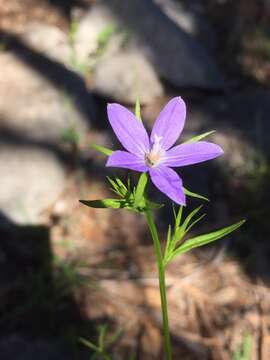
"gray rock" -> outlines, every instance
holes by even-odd
[[[112,29],[117,27],[119,25],[116,18],[108,7],[102,2],[98,2],[92,6],[88,12],[84,15],[78,23],[78,27],[74,37],[74,47],[76,54],[77,60],[81,63],[85,63],[89,62],[91,57],[95,54],[98,49],[99,45],[100,34],[110,28]]]
[[[71,49],[69,44],[67,35],[61,30],[55,26],[42,23],[35,22],[28,25],[25,30],[21,37],[24,42],[31,47],[36,50],[55,60],[68,64],[70,59],[71,53]]]
[[[1,176],[0,199],[0,209],[2,213],[15,223],[24,224],[31,224],[40,223],[41,213],[54,203],[63,191],[65,184],[65,173],[61,165],[55,156],[48,151],[17,145],[11,146],[6,144],[0,146],[0,170]]]
[[[106,3],[120,23],[129,28],[137,39],[139,43],[138,52],[144,52],[155,66],[160,76],[174,85],[180,87],[197,87],[205,89],[217,90],[224,89],[225,83],[223,75],[217,66],[214,59],[209,55],[203,46],[184,31],[162,11],[160,7],[151,0],[134,0],[131,2],[124,2],[120,0],[112,0]]]
[[[0,79],[0,170],[1,174],[0,205],[1,211],[13,221],[20,223],[36,223],[40,221],[40,214],[54,202],[64,189],[65,183],[65,172],[59,158],[54,157],[61,154],[62,148],[61,137],[68,128],[73,127],[82,139],[88,128],[86,118],[76,109],[72,100],[66,95],[56,89],[46,75],[38,72],[33,67],[29,66],[10,53],[2,53],[0,57],[0,67],[5,70]]]
[[[216,41],[217,41],[215,29],[208,20],[204,12],[204,6],[191,6],[184,5],[178,1],[174,0],[153,0],[163,11],[163,12],[183,30],[189,35],[193,37],[204,45],[208,49],[212,51],[216,48]]]
[[[71,96],[64,92],[58,91],[46,77],[46,74],[39,73],[33,68],[20,61],[15,55],[8,53],[4,53],[0,55],[0,67],[6,70],[0,79],[0,128],[9,130],[23,137],[30,138],[35,141],[45,141],[58,143],[63,133],[67,128],[74,127],[79,134],[83,137],[88,127],[87,120],[77,109],[75,105],[75,101]]]
[[[188,110],[185,130],[183,136],[187,138],[206,131],[213,130],[217,130],[210,138],[224,148],[224,155],[217,160],[222,163],[223,171],[241,176],[245,176],[249,174],[256,174],[259,164],[266,164],[270,154],[269,134],[270,130],[269,116],[270,110],[270,93],[256,87],[222,96],[217,96],[207,97],[195,100],[190,99],[188,103],[189,112]]]
[[[225,85],[223,77],[214,61],[211,57],[195,38],[210,38],[211,29],[207,27],[205,19],[178,6],[177,11],[173,11],[175,4],[166,0],[154,0],[163,2],[157,5],[152,1],[139,1],[135,0],[127,4],[117,0],[113,0],[109,2],[97,1],[79,23],[74,45],[79,62],[85,62],[94,65],[94,80],[91,84],[94,90],[108,97],[124,102],[134,102],[134,93],[138,94],[137,87],[142,97],[145,92],[145,103],[150,102],[156,97],[162,95],[162,87],[156,74],[178,87],[197,87],[209,89],[222,89]],[[100,34],[110,28],[115,30],[108,39],[104,50],[93,63],[93,58],[98,50]],[[138,75],[133,71],[135,61],[142,69]],[[123,84],[121,88],[120,80]],[[135,53],[138,59],[135,59]],[[135,82],[131,79],[137,79]]]
[[[139,53],[131,51],[122,51],[109,58],[108,57],[100,61],[95,68],[92,85],[96,92],[120,102],[129,103],[134,103],[138,95],[142,104],[150,103],[157,97],[162,95],[163,89],[152,67],[143,55]]]
[[[129,45],[126,44],[127,36],[126,29],[121,28],[121,25],[106,4],[102,2],[98,2],[82,19],[79,23],[77,32],[75,36],[75,42],[74,47],[76,51],[76,55],[79,62],[87,64],[92,68],[93,77],[90,84],[92,90],[102,95],[120,102],[130,103],[134,103],[137,96],[140,96],[141,103],[148,103],[152,101],[157,97],[163,95],[163,88],[151,63],[143,53],[135,45],[130,43],[130,35],[128,41]],[[100,35],[107,31],[111,32],[102,50],[100,52]]]

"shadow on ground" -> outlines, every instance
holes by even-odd
[[[60,271],[51,252],[50,235],[50,229],[44,226],[20,226],[13,223],[3,215],[0,215],[0,232],[1,244],[0,248],[1,288],[0,344],[1,352],[1,359],[5,360],[12,359],[61,359],[89,358],[89,355],[78,342],[78,336],[92,337],[95,332],[93,324],[83,318],[72,294],[68,289],[68,282],[65,273]]]

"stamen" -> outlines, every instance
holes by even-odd
[[[154,167],[158,165],[162,159],[165,153],[165,152],[161,147],[160,142],[162,138],[163,137],[160,137],[155,134],[154,137],[154,142],[151,148],[150,152],[145,154],[145,164],[150,167]]]

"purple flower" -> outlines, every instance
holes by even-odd
[[[123,146],[128,151],[115,151],[108,159],[106,166],[125,168],[141,172],[149,172],[152,181],[157,188],[178,204],[185,205],[186,201],[181,179],[171,167],[179,167],[198,163],[215,158],[224,152],[218,145],[209,142],[201,141],[190,143],[186,143],[172,147],[183,130],[186,114],[186,107],[184,102],[181,97],[175,97],[164,107],[154,124],[151,134],[150,139],[146,130],[141,122],[128,110],[124,107],[118,104],[109,104],[107,109],[109,121],[116,135]]]

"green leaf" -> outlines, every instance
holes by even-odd
[[[100,351],[99,347],[98,347],[91,342],[83,338],[79,338],[79,341],[87,347],[95,351],[96,352],[100,352]]]
[[[250,334],[246,334],[246,335],[243,342],[243,359],[247,360],[251,360],[252,348],[252,336]]]
[[[118,329],[110,336],[108,336],[108,338],[106,342],[107,347],[108,347],[115,343],[123,334],[123,329],[120,328]]]
[[[142,122],[141,113],[141,109],[139,97],[136,98],[135,110],[135,114],[136,118]]]
[[[187,227],[185,231],[185,234],[188,233],[193,226],[200,221],[206,216],[206,213],[205,213],[200,216]]]
[[[125,208],[129,210],[141,213],[148,209],[154,210],[159,209],[165,205],[152,202],[145,198],[144,194],[148,179],[147,173],[143,173],[140,177],[137,185],[132,192],[131,190],[130,179],[128,178],[127,186],[117,177],[113,179],[107,176],[107,178],[111,186],[111,190],[121,197],[120,198],[112,199],[84,200],[80,200],[80,202],[87,206],[94,208],[112,208],[116,209]]]
[[[113,150],[107,148],[96,144],[90,144],[90,147],[94,148],[93,149],[98,151],[108,156],[112,154],[113,152]]]
[[[233,355],[233,360],[242,360],[241,348],[239,346],[235,351]]]
[[[108,42],[113,34],[116,32],[116,27],[113,25],[112,24],[108,24],[98,35],[98,42],[99,46],[105,46]]]
[[[129,192],[131,188],[131,180],[130,175],[128,175],[127,182],[127,188]]]
[[[183,188],[185,195],[196,198],[204,200],[209,202],[209,199],[204,196],[201,195],[196,193],[192,192],[189,190],[183,187]]]
[[[74,45],[75,38],[78,30],[79,23],[77,19],[73,19],[70,25],[70,27],[68,35],[69,41],[71,45]]]
[[[182,225],[180,226],[175,227],[174,242],[174,246],[181,241],[183,237],[186,233],[186,230],[193,217],[199,212],[202,207],[202,205],[192,211],[185,219]]]
[[[245,223],[245,219],[241,221],[232,225],[213,232],[206,234],[198,236],[194,238],[188,240],[182,245],[177,249],[174,251],[170,259],[171,260],[177,256],[197,247],[202,246],[217,240],[229,234],[234,231],[238,228],[243,224]]]
[[[181,220],[183,211],[183,206],[180,206],[178,211],[177,216],[175,213],[175,209],[172,210],[174,210],[175,218],[175,229],[177,229],[180,225]]]
[[[171,247],[172,236],[171,235],[171,225],[169,225],[168,228],[166,243],[166,245],[164,255],[164,260],[166,263],[166,259],[168,255],[169,251]]]
[[[190,213],[189,214],[185,219],[182,226],[184,231],[186,231],[187,228],[189,224],[195,215],[200,211],[203,206],[204,205],[200,205],[200,206],[196,208]]]
[[[128,192],[128,190],[124,183],[117,177],[114,180],[107,176],[107,180],[109,181],[112,186],[112,191],[113,191],[120,196],[120,197],[125,198]]]
[[[183,144],[197,142],[210,135],[214,133],[216,131],[214,130],[212,131],[206,132],[202,134],[196,136],[183,143]]]
[[[142,173],[140,176],[136,189],[135,193],[134,202],[134,206],[135,208],[139,206],[140,203],[143,198],[144,193],[146,185],[147,185],[148,177],[147,173]]]
[[[233,360],[251,360],[252,354],[252,344],[253,340],[251,335],[248,332],[247,335],[246,333],[242,342],[237,348],[233,354]]]
[[[163,204],[156,203],[152,201],[146,199],[146,207],[152,210],[157,210],[163,207],[165,205]]]
[[[120,189],[126,193],[128,190],[124,183],[122,182],[120,178],[116,177],[115,179]]]
[[[117,181],[115,181],[108,176],[107,175],[107,180],[108,180],[112,187],[112,190],[115,190],[118,194],[119,187],[117,183],[115,182]]]
[[[75,127],[71,126],[63,130],[62,135],[61,133],[60,141],[71,144],[76,145],[78,146],[80,142],[80,136]]]
[[[117,209],[126,207],[127,203],[125,199],[104,199],[100,200],[79,200],[81,203],[89,207],[94,208],[112,208]]]
[[[105,347],[105,337],[107,332],[108,326],[108,324],[104,324],[100,326],[99,331],[99,335],[98,339],[99,349],[101,349],[101,351],[103,351]]]

